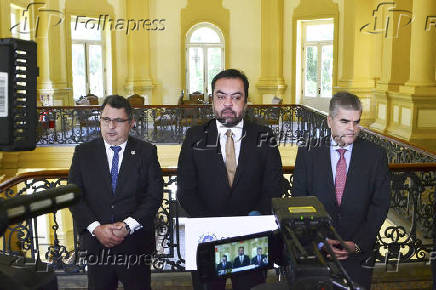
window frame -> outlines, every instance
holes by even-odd
[[[78,101],[74,97],[74,81],[72,57],[73,53],[73,44],[83,44],[85,48],[85,64],[86,76],[85,74],[86,82],[86,94],[95,94],[94,92],[90,92],[89,61],[89,46],[94,45],[100,45],[102,50],[102,70],[103,92],[103,96],[96,96],[103,99],[107,94],[108,89],[107,86],[107,78],[106,74],[107,72],[106,65],[107,61],[106,46],[106,35],[102,29],[100,32],[100,36],[101,36],[100,40],[73,39],[71,31],[71,22],[73,18],[78,17],[75,15],[71,15],[69,28],[70,32],[71,46],[70,44],[71,53],[70,57],[71,61],[71,77],[72,95],[73,101]],[[98,20],[97,18],[89,17],[89,19],[93,19]]]
[[[308,41],[306,39],[306,31],[308,26],[311,26],[323,24],[331,24],[335,30],[334,19],[330,18],[326,19],[306,20],[302,21],[301,46],[301,66],[302,70],[301,83],[301,98],[323,99],[331,99],[329,98],[321,96],[321,80],[322,58],[322,47],[324,46],[331,45],[333,50],[332,57],[332,69],[331,82],[332,90],[333,92],[334,79],[333,81],[334,73],[334,50],[335,46],[334,45],[335,31],[333,30],[333,38],[330,40]],[[308,46],[317,46],[317,91],[315,96],[306,95],[305,85],[306,73],[306,52]]]
[[[185,43],[185,72],[186,86],[185,90],[187,95],[194,93],[190,91],[190,84],[189,69],[190,65],[189,50],[191,48],[201,48],[203,55],[203,79],[203,95],[210,95],[213,93],[208,91],[211,80],[208,79],[208,48],[221,48],[221,66],[223,70],[225,67],[225,39],[222,30],[217,26],[211,23],[207,22],[201,22],[194,25],[190,28],[186,34]],[[220,40],[220,43],[200,42],[190,42],[193,33],[197,30],[204,27],[212,29],[218,36]]]

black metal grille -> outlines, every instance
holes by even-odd
[[[4,76],[0,78],[0,126],[2,129],[0,133],[0,150],[33,150],[36,145],[36,128],[37,124],[36,109],[36,88],[37,74],[36,43],[32,41],[28,41],[9,38],[11,39],[0,39],[0,74]]]

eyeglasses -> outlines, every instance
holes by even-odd
[[[116,125],[120,125],[125,122],[129,121],[129,119],[113,118],[114,119],[107,117],[101,117],[100,119],[104,125],[109,125],[111,122]]]

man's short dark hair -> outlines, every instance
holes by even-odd
[[[101,111],[103,111],[106,105],[109,105],[114,108],[119,109],[124,108],[125,111],[128,116],[128,119],[131,120],[133,119],[133,111],[131,106],[129,102],[123,96],[117,95],[108,95],[104,100],[102,105],[101,106]]]
[[[355,95],[351,93],[344,91],[340,91],[342,92],[337,92],[332,98],[330,101],[329,110],[329,114],[331,117],[335,117],[337,113],[338,107],[342,107],[344,109],[349,110],[358,111],[362,112],[362,106],[360,101],[358,97]]]
[[[237,78],[242,80],[244,85],[244,93],[245,97],[244,99],[245,103],[247,103],[248,97],[249,83],[248,79],[243,72],[235,69],[228,69],[220,72],[214,77],[211,83],[212,91],[212,97],[215,87],[215,82],[220,79],[223,78]]]
[[[227,255],[222,255],[222,258],[226,258],[227,260]]]

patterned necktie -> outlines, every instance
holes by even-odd
[[[114,151],[114,155],[112,159],[111,177],[112,179],[112,188],[114,195],[115,193],[117,183],[118,173],[119,154],[119,152],[121,149],[121,147],[119,146],[111,146],[110,148]]]
[[[347,150],[345,149],[337,149],[340,155],[340,157],[337,163],[336,168],[335,188],[336,190],[336,199],[339,206],[341,205],[341,202],[346,182],[347,168],[346,161],[344,155]]]
[[[231,188],[232,186],[237,166],[236,164],[236,160],[234,144],[232,133],[231,129],[228,129],[226,133],[227,137],[226,148],[226,165],[228,181]]]

